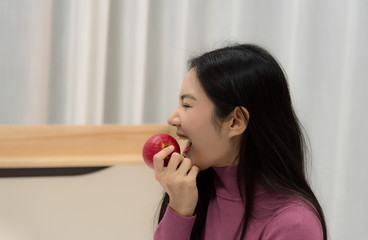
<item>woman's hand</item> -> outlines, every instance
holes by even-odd
[[[168,194],[170,198],[169,205],[176,212],[184,216],[192,216],[198,201],[198,191],[196,183],[196,178],[199,172],[198,167],[192,165],[191,160],[182,156],[177,153],[173,153],[167,167],[164,167],[164,159],[173,151],[173,147],[166,147],[154,156],[154,165],[155,177],[159,182]]]

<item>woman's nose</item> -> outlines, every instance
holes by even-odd
[[[180,121],[179,117],[177,113],[177,109],[175,109],[170,115],[167,121],[168,124],[172,126],[178,126],[180,125]]]

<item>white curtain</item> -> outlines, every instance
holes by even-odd
[[[368,0],[281,0],[277,1],[257,0],[84,0],[0,0],[0,124],[112,124],[165,123],[168,116],[177,103],[177,95],[186,70],[186,59],[230,42],[255,43],[267,48],[278,58],[288,75],[293,98],[297,112],[307,131],[311,144],[313,163],[311,174],[313,186],[325,210],[331,239],[365,239],[368,216],[367,159],[368,128],[366,123],[368,96],[367,70],[368,66]]]

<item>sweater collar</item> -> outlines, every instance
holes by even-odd
[[[218,167],[213,167],[214,173],[215,171],[214,178],[214,183],[216,190],[216,195],[219,196],[232,199],[237,199],[241,200],[240,194],[238,189],[236,175],[237,169],[237,165],[232,165],[234,166]]]

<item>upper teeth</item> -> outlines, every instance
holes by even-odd
[[[189,139],[185,136],[178,135],[179,139],[183,140],[187,140]]]
[[[191,142],[188,137],[182,135],[178,135],[179,139],[187,141],[186,146],[188,146],[192,143]]]
[[[184,140],[189,140],[187,136],[179,135],[178,134],[179,139]]]

